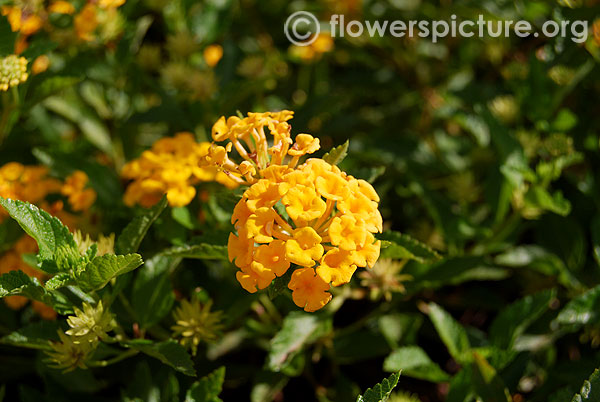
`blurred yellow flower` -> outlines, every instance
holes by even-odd
[[[312,43],[306,46],[300,46],[294,45],[290,46],[289,51],[292,56],[307,62],[317,60],[321,58],[323,54],[333,51],[334,43],[333,39],[329,33],[322,32],[316,37]]]
[[[151,150],[143,152],[141,156],[125,165],[121,173],[122,177],[133,181],[128,186],[124,196],[125,205],[132,206],[137,203],[145,207],[153,206],[165,193],[171,206],[184,206],[190,203],[196,195],[195,184],[206,181],[216,181],[229,187],[237,186],[236,182],[232,180],[225,173],[219,172],[217,168],[208,166],[201,167],[200,163],[208,151],[210,144],[196,142],[192,133],[178,133],[173,137],[162,138],[154,144]]]
[[[49,57],[45,55],[41,55],[36,58],[32,64],[32,66],[31,70],[34,75],[40,74],[46,71],[50,65],[50,61]]]
[[[95,191],[93,189],[86,187],[89,180],[86,173],[78,170],[65,179],[65,181],[61,188],[61,192],[63,195],[68,197],[68,201],[74,211],[86,211],[95,201],[97,196]]]
[[[203,56],[206,63],[209,67],[214,67],[220,61],[223,56],[223,47],[217,44],[213,44],[206,47],[203,52]]]

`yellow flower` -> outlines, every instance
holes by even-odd
[[[45,72],[48,68],[50,64],[50,60],[47,55],[42,55],[37,57],[34,61],[32,65],[32,73],[35,75]]]
[[[301,266],[311,267],[315,264],[314,260],[318,260],[323,256],[324,248],[321,244],[322,239],[312,227],[305,227],[294,231],[293,238],[288,240],[286,243],[286,256],[291,262]]]
[[[112,233],[108,236],[104,236],[103,234],[100,234],[97,241],[93,241],[87,233],[84,237],[80,230],[74,230],[73,237],[78,247],[78,250],[80,254],[84,255],[90,246],[96,243],[97,249],[96,256],[100,256],[108,254],[114,254],[114,247],[115,235],[116,234]]]
[[[276,174],[282,174],[287,168],[292,169],[297,165],[301,156],[319,150],[319,140],[307,134],[301,134],[297,136],[295,145],[290,148],[293,142],[290,135],[291,127],[288,122],[293,116],[293,112],[285,110],[280,112],[250,113],[244,118],[233,116],[228,118],[220,117],[213,126],[211,131],[213,140],[217,143],[225,141],[229,141],[226,146],[215,146],[203,161],[204,165],[217,167],[228,174],[240,184],[254,184],[262,178],[269,178]],[[239,163],[229,158],[229,154],[233,149],[243,160]],[[288,155],[292,157],[289,161],[285,160]],[[272,142],[268,137],[272,135]]]
[[[50,364],[55,368],[60,369],[64,369],[65,372],[71,371],[77,368],[86,369],[86,362],[94,349],[94,345],[89,342],[75,342],[75,337],[69,336],[59,331],[60,342],[55,342],[51,343],[52,351],[46,352]]]
[[[296,168],[276,169],[268,168],[269,178],[258,179],[245,193],[234,209],[231,221],[238,233],[230,233],[228,245],[229,258],[241,270],[235,275],[243,288],[252,293],[265,288],[277,277],[283,276],[293,264],[294,270],[288,286],[294,291],[293,300],[300,307],[313,311],[325,305],[332,296],[326,292],[330,285],[339,286],[349,282],[357,267],[371,267],[378,260],[381,241],[376,240],[373,234],[382,230],[381,216],[378,211],[377,194],[368,183],[358,180],[322,160],[310,159]]]
[[[220,332],[223,327],[221,320],[222,312],[211,312],[212,300],[203,305],[196,299],[191,302],[182,299],[180,306],[176,308],[173,314],[176,324],[172,328],[175,337],[181,338],[180,343],[182,346],[191,348],[194,355],[196,354],[198,345],[202,342],[213,342],[219,339]]]
[[[73,343],[92,343],[96,342],[100,339],[105,339],[108,337],[107,333],[113,330],[117,326],[113,316],[109,311],[104,309],[104,307],[101,300],[95,307],[87,303],[83,303],[83,311],[75,307],[74,310],[75,315],[67,317],[67,322],[71,329],[67,330],[65,334],[70,335]]]
[[[48,12],[51,13],[65,14],[70,15],[74,14],[76,10],[75,8],[70,2],[66,1],[59,0],[57,1],[52,2],[48,8]]]
[[[74,17],[74,25],[76,33],[79,38],[84,41],[91,41],[95,39],[94,33],[99,24],[97,16],[97,9],[95,5],[88,2],[82,9],[79,14]]]
[[[3,6],[1,10],[2,15],[6,16],[13,32],[20,32],[22,35],[27,36],[33,35],[41,29],[43,25],[43,19],[36,13],[38,10],[23,9],[19,6]]]
[[[0,91],[7,91],[9,88],[14,87],[26,81],[28,77],[27,68],[27,60],[23,57],[19,57],[15,55],[10,55],[0,59]]]
[[[323,32],[318,35],[314,40],[309,46],[300,46],[292,45],[289,49],[289,51],[292,56],[307,62],[319,60],[323,54],[327,53],[333,50],[334,46],[334,41],[330,34]]]
[[[330,285],[318,276],[312,268],[304,268],[295,270],[287,287],[292,290],[292,297],[295,304],[308,312],[313,312],[323,307],[331,300],[332,296],[328,292]]]
[[[61,192],[63,195],[68,197],[68,201],[74,211],[85,211],[96,201],[96,192],[90,188],[86,188],[89,180],[86,173],[78,170],[65,179],[65,182],[61,188]]]
[[[206,47],[203,52],[203,56],[205,61],[208,66],[213,67],[220,61],[223,56],[223,47],[217,44],[213,44]]]
[[[204,181],[216,181],[231,188],[237,186],[236,182],[225,175],[213,166],[200,166],[200,161],[211,153],[211,146],[208,142],[200,143],[196,142],[192,133],[183,132],[171,137],[163,138],[154,143],[151,150],[143,152],[140,158],[131,161],[125,165],[121,173],[122,178],[134,180],[127,188],[124,197],[125,204],[131,206],[137,203],[145,207],[149,207],[155,204],[165,193],[171,206],[184,206],[189,204],[196,195],[195,185]]]
[[[316,191],[308,186],[298,185],[291,188],[282,199],[282,203],[286,206],[286,211],[296,225],[302,225],[309,221],[319,218],[325,213],[326,207],[326,202],[316,195]]]
[[[308,134],[299,134],[296,136],[296,140],[293,146],[288,150],[288,154],[294,156],[300,156],[316,152],[320,147],[320,140]]]
[[[124,4],[127,0],[100,0],[98,3],[99,7],[103,8],[104,9],[112,9],[117,8]]]

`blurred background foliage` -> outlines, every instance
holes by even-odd
[[[200,141],[210,141],[210,127],[221,115],[281,109],[294,110],[293,131],[320,137],[323,152],[350,139],[349,155],[340,166],[354,176],[371,181],[380,195],[385,229],[405,233],[438,251],[408,256],[402,250],[384,249],[376,268],[357,275],[351,286],[341,287],[326,311],[307,316],[298,312],[288,296],[270,299],[266,293],[249,295],[235,282],[233,266],[226,261],[173,258],[170,265],[135,275],[125,291],[133,306],[112,305],[120,320],[160,338],[173,321],[170,313],[176,300],[191,295],[223,312],[223,334],[215,344],[201,344],[193,364],[201,377],[221,366],[227,367],[221,398],[226,401],[349,401],[390,373],[404,370],[392,401],[569,401],[598,365],[600,338],[600,122],[599,118],[600,2],[592,0],[531,1],[323,0],[317,2],[238,0],[129,0],[109,16],[98,15],[98,25],[90,35],[73,28],[75,16],[46,13],[43,27],[24,41],[0,18],[0,49],[7,55],[18,45],[29,62],[46,55],[47,67],[11,92],[4,93],[0,161],[47,165],[54,176],[63,177],[78,169],[86,172],[99,198],[79,226],[92,234],[117,232],[141,210],[123,205],[124,182],[118,177],[123,166],[162,137],[189,130]],[[156,361],[137,357],[110,367],[62,374],[42,364],[43,355],[6,345],[0,348],[0,379],[9,400],[182,400],[193,381]],[[461,19],[528,20],[539,28],[544,20],[588,20],[590,37],[581,45],[566,38],[447,38],[435,43],[420,37],[335,38],[321,47],[294,48],[283,34],[284,19],[295,10],[311,10],[324,22],[335,12],[361,20],[449,20],[454,13]],[[166,209],[139,248],[147,262],[158,250],[202,241],[225,245],[234,196],[219,184],[201,184],[198,197],[187,207]],[[41,319],[29,309],[14,311],[0,303],[0,334],[5,335]],[[15,240],[14,229],[5,221],[0,232],[5,245]],[[133,323],[123,310],[133,308],[139,320]],[[78,11],[85,7],[85,1],[71,2]],[[160,310],[145,301],[159,298]]]

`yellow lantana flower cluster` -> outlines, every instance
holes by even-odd
[[[235,276],[244,289],[252,293],[269,286],[274,279],[283,275],[293,266],[294,270],[288,285],[295,304],[307,311],[315,311],[327,304],[331,299],[330,286],[339,286],[349,282],[357,267],[373,267],[379,256],[381,242],[375,239],[374,234],[382,231],[382,219],[378,209],[379,198],[373,187],[365,181],[354,178],[321,159],[309,159],[300,167],[274,166],[265,169],[265,178],[259,180],[246,191],[234,210],[232,218],[237,234],[230,234],[228,245],[229,258],[241,269]]]
[[[73,211],[85,211],[93,204],[96,198],[96,192],[92,189],[87,187],[89,177],[82,171],[76,171],[66,178],[64,183],[57,179],[50,177],[48,169],[43,166],[26,166],[16,162],[10,162],[0,167],[0,196],[32,203],[52,213],[62,210],[62,201],[49,205],[44,201],[49,194],[60,193],[66,196]],[[0,213],[0,221],[9,215],[2,209]]]
[[[7,91],[9,88],[14,87],[26,81],[28,77],[27,68],[28,61],[23,57],[19,57],[15,55],[10,55],[0,59],[0,91]]]
[[[154,143],[151,150],[144,151],[141,156],[125,165],[121,173],[122,177],[134,181],[127,187],[124,197],[125,205],[132,206],[137,203],[144,207],[149,207],[156,204],[165,193],[170,205],[176,207],[184,206],[190,203],[196,195],[195,185],[204,181],[216,181],[233,188],[238,185],[226,175],[214,167],[201,167],[200,162],[208,152],[211,143],[197,143],[191,133],[183,132],[171,137],[163,138]]]
[[[223,146],[212,143],[204,160],[204,165],[217,166],[233,180],[240,184],[253,184],[263,177],[270,178],[288,168],[294,168],[298,163],[301,156],[313,153],[320,148],[319,140],[308,134],[300,134],[296,136],[296,142],[292,141],[290,132],[292,128],[288,122],[293,116],[293,112],[285,110],[280,112],[250,113],[244,118],[233,116],[226,119],[223,115],[212,127],[212,137],[215,142],[228,142]],[[228,157],[233,149],[243,160],[239,164]],[[272,141],[268,140],[265,128],[272,137]],[[285,160],[288,155],[291,159],[285,164]]]

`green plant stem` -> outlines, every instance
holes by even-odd
[[[119,362],[135,355],[140,352],[137,350],[131,349],[124,352],[110,359],[106,360],[88,362],[87,365],[91,367],[105,367]]]
[[[81,300],[90,304],[95,304],[96,300],[81,290],[79,287],[70,285],[72,286],[67,286],[70,291],[75,295],[81,299]]]

